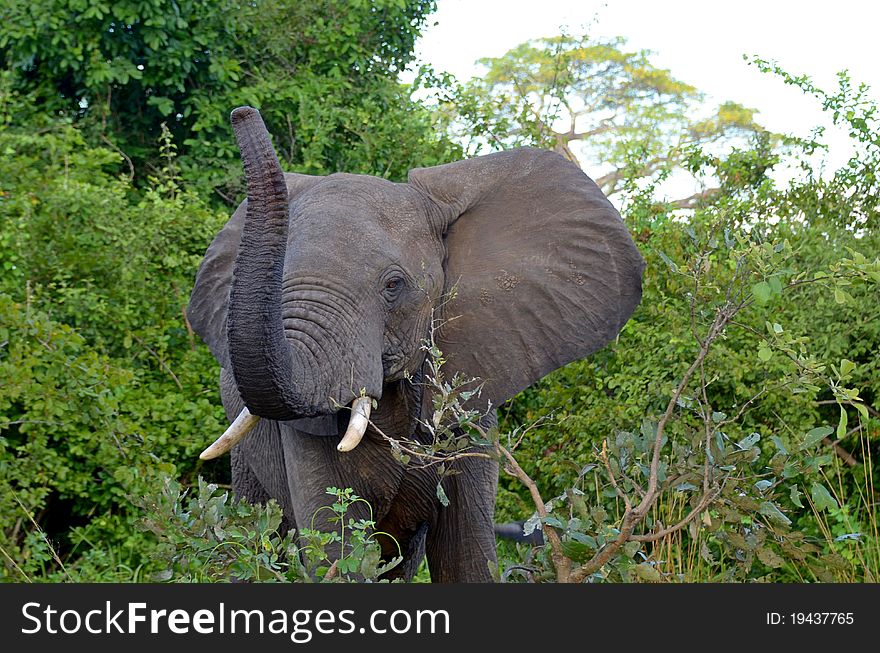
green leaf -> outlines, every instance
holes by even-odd
[[[769,361],[772,357],[772,350],[763,342],[759,347],[757,354],[759,359],[763,362]]]
[[[762,547],[757,550],[757,556],[761,562],[773,568],[780,568],[785,562],[784,558],[783,558],[770,549],[765,547]]]
[[[633,568],[634,572],[639,579],[649,582],[661,582],[663,578],[662,574],[653,566],[647,562],[643,562]]]
[[[760,503],[759,512],[779,524],[787,526],[791,524],[791,521],[776,505],[769,501]]]
[[[376,577],[380,576],[398,565],[402,562],[403,558],[399,556],[396,556],[386,563],[379,566],[375,571]]]
[[[852,569],[851,563],[838,553],[829,553],[822,556],[821,560],[825,563],[827,567],[834,569],[838,571],[847,572]]]
[[[742,450],[749,450],[759,441],[761,437],[759,433],[752,433],[748,436],[747,436],[736,443],[737,447]]]
[[[856,367],[855,363],[845,358],[841,359],[839,372],[841,378],[847,377]]]
[[[836,436],[839,440],[845,438],[847,430],[848,417],[845,408],[841,404],[840,409],[840,419],[837,428]]]
[[[775,435],[770,438],[776,447],[779,452],[786,455],[789,453],[780,437]]]
[[[858,532],[848,533],[835,537],[834,540],[836,542],[846,541],[850,540],[857,541],[861,541],[862,534]]]
[[[831,510],[839,508],[836,500],[824,485],[815,481],[811,487],[811,497],[818,510]]]
[[[590,558],[596,547],[595,542],[591,545],[581,541],[566,540],[562,542],[562,550],[564,555],[576,562],[582,562]]]
[[[844,304],[847,300],[847,294],[839,288],[835,288],[833,294],[835,302],[839,304]]]
[[[360,565],[360,574],[366,578],[375,578],[377,574],[377,570],[381,560],[380,550],[378,546],[369,546],[364,552]]]
[[[169,98],[161,96],[152,96],[147,99],[147,104],[150,106],[155,106],[162,116],[168,116],[174,111],[174,102]]]
[[[678,268],[674,261],[673,261],[663,252],[658,250],[658,254],[661,258],[673,272],[677,272]]]
[[[797,484],[790,486],[790,498],[793,504],[800,508],[804,508],[803,504],[800,499],[803,495],[799,490]]]
[[[641,543],[637,542],[627,542],[622,548],[623,552],[626,557],[631,558],[636,555],[636,554],[642,547]]]
[[[768,479],[762,479],[754,484],[756,488],[759,492],[763,493],[772,486],[775,479],[772,480]]]
[[[595,538],[586,534],[578,532],[572,532],[570,537],[574,540],[584,544],[588,546],[593,549],[597,549],[597,544]]]
[[[769,283],[763,281],[752,285],[752,293],[756,300],[760,304],[764,304],[768,302],[772,295],[773,291]]]
[[[153,579],[156,582],[165,582],[170,580],[173,576],[173,569],[167,569],[161,571],[154,574]]]
[[[834,429],[828,426],[821,426],[812,429],[807,433],[803,442],[800,447],[801,451],[805,450],[814,446],[834,431]]]

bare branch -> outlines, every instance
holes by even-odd
[[[661,446],[666,427],[682,394],[696,370],[700,368],[708,353],[711,345],[739,309],[728,304],[718,310],[705,338],[695,359],[681,379],[668,403],[665,411],[657,425],[647,491],[639,505],[626,511],[623,516],[617,538],[605,546],[591,559],[571,572],[567,580],[574,583],[581,582],[608,562],[625,543],[646,536],[633,536],[633,530],[642,521],[656,501],[660,494],[658,487],[658,476]],[[710,501],[714,491],[704,495],[703,500]],[[691,519],[700,512],[695,509],[689,517]],[[671,528],[681,527],[677,525]]]
[[[841,446],[838,442],[829,440],[826,436],[822,441],[825,445],[833,448],[834,453],[844,461],[848,466],[853,467],[858,466],[860,463],[853,455]],[[857,427],[850,432],[856,432],[861,428]]]
[[[687,516],[675,525],[650,534],[640,535],[632,535],[629,539],[630,541],[645,542],[653,542],[662,539],[686,526],[704,511],[708,506],[720,493],[720,488],[716,488],[702,496],[697,506],[690,511]]]
[[[709,188],[685,198],[680,199],[669,202],[673,207],[681,209],[692,209],[696,207],[705,200],[710,199],[716,196],[721,192],[721,188]]]
[[[575,132],[574,127],[568,132],[561,135],[570,141],[577,140],[584,140],[593,136],[612,131],[617,128],[614,124],[605,123],[584,132]]]
[[[132,338],[138,342],[142,347],[156,359],[162,369],[167,372],[180,390],[183,390],[183,386],[174,372],[162,359],[156,352],[152,349],[140,338],[132,333]]]

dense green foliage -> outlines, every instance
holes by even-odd
[[[240,165],[227,121],[230,109],[245,102],[261,108],[286,169],[320,174],[341,170],[401,178],[409,168],[452,160],[476,142],[504,147],[526,142],[557,148],[559,112],[598,103],[596,133],[563,142],[584,141],[596,161],[612,162],[615,197],[648,263],[642,304],[616,341],[594,356],[559,370],[503,407],[502,439],[552,503],[544,524],[561,532],[564,554],[579,564],[612,538],[624,509],[623,495],[638,497],[661,416],[719,310],[739,306],[684,389],[666,427],[660,470],[662,495],[639,532],[671,526],[700,505],[697,520],[657,542],[630,542],[591,580],[877,580],[880,576],[876,506],[880,380],[880,279],[878,219],[880,132],[871,96],[842,74],[838,91],[827,93],[760,60],[752,63],[815,96],[838,123],[847,126],[858,150],[846,167],[824,178],[813,172],[810,156],[822,150],[821,133],[803,140],[766,135],[744,108],[727,104],[703,122],[689,118],[700,94],[616,41],[596,44],[567,36],[524,45],[498,60],[486,60],[487,77],[455,90],[458,113],[449,137],[436,128],[450,120],[413,101],[395,76],[407,62],[433,2],[292,2],[55,1],[36,4],[9,0],[0,7],[0,466],[0,578],[8,580],[283,580],[376,578],[382,570],[370,523],[347,521],[345,512],[356,499],[347,488],[333,489],[339,533],[281,534],[278,506],[250,507],[230,500],[227,463],[198,464],[196,455],[225,422],[216,387],[217,365],[189,328],[183,311],[204,249],[230,213],[217,199],[241,197]],[[504,545],[498,575],[508,580],[552,578],[548,550]],[[675,169],[684,169],[716,189],[683,204],[659,201],[658,185]],[[527,519],[536,509],[522,484],[505,475],[499,495],[498,519]],[[353,546],[334,567],[324,550],[342,536]],[[791,182],[774,181],[774,172],[785,164],[803,167]],[[704,482],[719,490],[703,510]],[[465,124],[470,143],[449,140]],[[538,97],[548,102],[536,115],[527,104]]]
[[[327,488],[327,493],[336,500],[325,509],[333,512],[330,521],[338,531],[321,532],[306,525],[296,533],[282,531],[282,511],[275,501],[261,507],[234,501],[230,493],[201,480],[191,494],[167,476],[162,479],[161,489],[139,502],[146,516],[139,526],[158,536],[160,543],[153,556],[160,568],[155,575],[156,579],[180,582],[207,582],[226,579],[253,582],[377,582],[382,574],[400,564],[400,556],[383,562],[378,539],[388,535],[376,531],[373,519],[355,519],[348,514],[352,504],[366,501],[353,493],[351,489]],[[340,558],[332,558],[328,546],[339,544],[346,553]]]
[[[37,112],[73,118],[91,139],[126,153],[140,186],[161,164],[158,140],[164,123],[180,148],[179,166],[189,184],[203,192],[216,188],[232,202],[240,190],[238,158],[228,119],[231,109],[247,103],[260,109],[286,166],[304,173],[324,173],[341,170],[400,178],[411,167],[449,158],[448,146],[433,137],[428,115],[410,101],[395,76],[411,60],[413,45],[434,2],[429,0],[344,2],[340,0],[262,0],[258,2],[169,0],[56,0],[38,3],[8,0],[0,11],[0,64],[14,72],[13,88],[28,94]]]
[[[10,115],[21,115],[23,100],[4,93],[4,130],[0,136],[0,176],[3,180],[0,242],[3,349],[0,358],[6,376],[0,394],[3,501],[10,514],[7,553],[18,552],[19,535],[29,531],[27,515],[49,515],[49,531],[81,524],[86,530],[74,536],[97,541],[129,538],[128,524],[135,514],[126,508],[126,494],[140,491],[138,477],[185,462],[178,472],[187,474],[203,441],[204,428],[221,428],[223,416],[211,388],[217,375],[212,358],[189,332],[183,315],[193,275],[207,244],[226,218],[190,193],[179,190],[170,172],[142,193],[135,193],[127,179],[119,176],[120,156],[107,149],[88,147],[77,128],[61,121],[38,132],[9,122]],[[27,552],[21,552],[21,562],[28,564]]]

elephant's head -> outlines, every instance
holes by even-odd
[[[381,403],[384,388],[421,368],[425,354],[422,344],[435,317],[443,325],[436,334],[450,373],[460,371],[485,383],[479,400],[496,406],[557,367],[595,351],[614,338],[639,302],[644,264],[616,210],[581,169],[553,153],[527,147],[411,172],[408,183],[394,183],[375,177],[345,174],[320,177],[283,174],[258,111],[247,106],[233,112],[232,121],[246,172],[248,198],[211,245],[200,269],[189,309],[189,320],[224,368],[231,369],[241,398],[252,415],[280,421],[332,414],[361,397],[351,414],[359,414],[372,397]]]

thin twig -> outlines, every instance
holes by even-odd
[[[156,359],[162,369],[166,371],[169,374],[180,390],[183,390],[182,385],[178,378],[168,365],[164,362],[158,354],[145,343],[142,339],[131,333],[133,339],[137,341],[140,345]]]
[[[760,391],[745,402],[740,408],[735,416],[731,418],[723,420],[717,424],[719,428],[726,424],[737,422],[751,405],[759,398],[769,390],[765,387],[760,390]],[[792,383],[790,381],[786,381],[775,388],[776,390],[784,388]]]
[[[181,304],[181,310],[182,318],[187,331],[190,348],[191,352],[196,350],[196,343],[195,338],[194,331],[186,313],[187,308],[187,304]]]
[[[422,466],[423,469],[439,463],[448,463],[463,458],[493,458],[493,456],[487,453],[468,451],[439,456],[412,448],[411,446],[422,444],[415,441],[409,440],[402,440],[394,438],[388,435],[371,420],[368,422],[374,430],[393,447],[397,448],[401,451],[412,456],[429,461]],[[406,442],[409,446],[402,444],[402,442]],[[485,436],[485,432],[481,432],[481,435]],[[476,425],[471,425],[477,428]]]
[[[100,139],[111,147],[122,156],[127,163],[129,168],[129,181],[133,181],[135,174],[135,169],[132,161],[128,155],[116,145],[111,141],[103,134],[101,134]]]
[[[604,439],[602,445],[601,453],[600,454],[609,475],[610,480],[617,494],[624,502],[627,511],[632,511],[632,506],[628,496],[621,489],[618,484],[609,461],[607,453],[607,439]]]
[[[21,501],[15,492],[12,492],[14,498],[36,529],[41,534],[51,553],[54,560],[60,567],[69,582],[73,582],[55,549],[42,529]]]
[[[853,455],[836,442],[831,441],[827,436],[821,441],[827,446],[832,447],[834,453],[844,461],[848,466],[853,467],[858,466],[860,463]]]
[[[707,395],[704,363],[700,364],[701,387],[703,402],[702,408],[704,427],[704,463],[703,486],[704,496],[708,493],[710,470],[709,459],[710,461],[709,449],[711,442],[711,438],[713,431],[711,417],[712,413],[710,404]]]
[[[23,577],[27,583],[32,583],[32,581],[27,575],[11,557],[1,545],[0,547],[0,551],[12,565]]]
[[[508,445],[511,452],[515,451],[519,446],[526,435],[531,431],[549,421],[555,416],[551,413],[550,415],[541,416],[522,430],[515,444],[510,445],[510,436],[508,439]]]
[[[687,516],[673,526],[668,527],[653,533],[642,535],[631,535],[629,541],[648,542],[653,542],[661,539],[681,529],[686,526],[697,516],[702,513],[705,509],[720,493],[720,489],[716,488],[708,493],[703,495],[697,506],[689,512]]]
[[[869,413],[871,415],[880,419],[880,412],[879,412],[868,404],[850,401],[839,401],[835,399],[831,399],[829,400],[818,400],[813,403],[819,405],[842,404],[853,406],[861,405],[865,407]]]
[[[218,188],[214,186],[213,190],[228,204],[234,207],[236,203],[234,198],[230,197],[224,193]]]
[[[600,550],[588,561],[570,573],[567,580],[576,583],[581,582],[606,564],[625,543],[634,539],[633,530],[644,518],[656,501],[660,493],[658,489],[658,477],[661,447],[665,429],[681,396],[695,372],[702,364],[708,354],[711,345],[743,304],[732,305],[728,303],[719,310],[703,341],[697,356],[683,376],[668,403],[665,411],[658,423],[646,494],[638,506],[624,513],[617,537]]]

